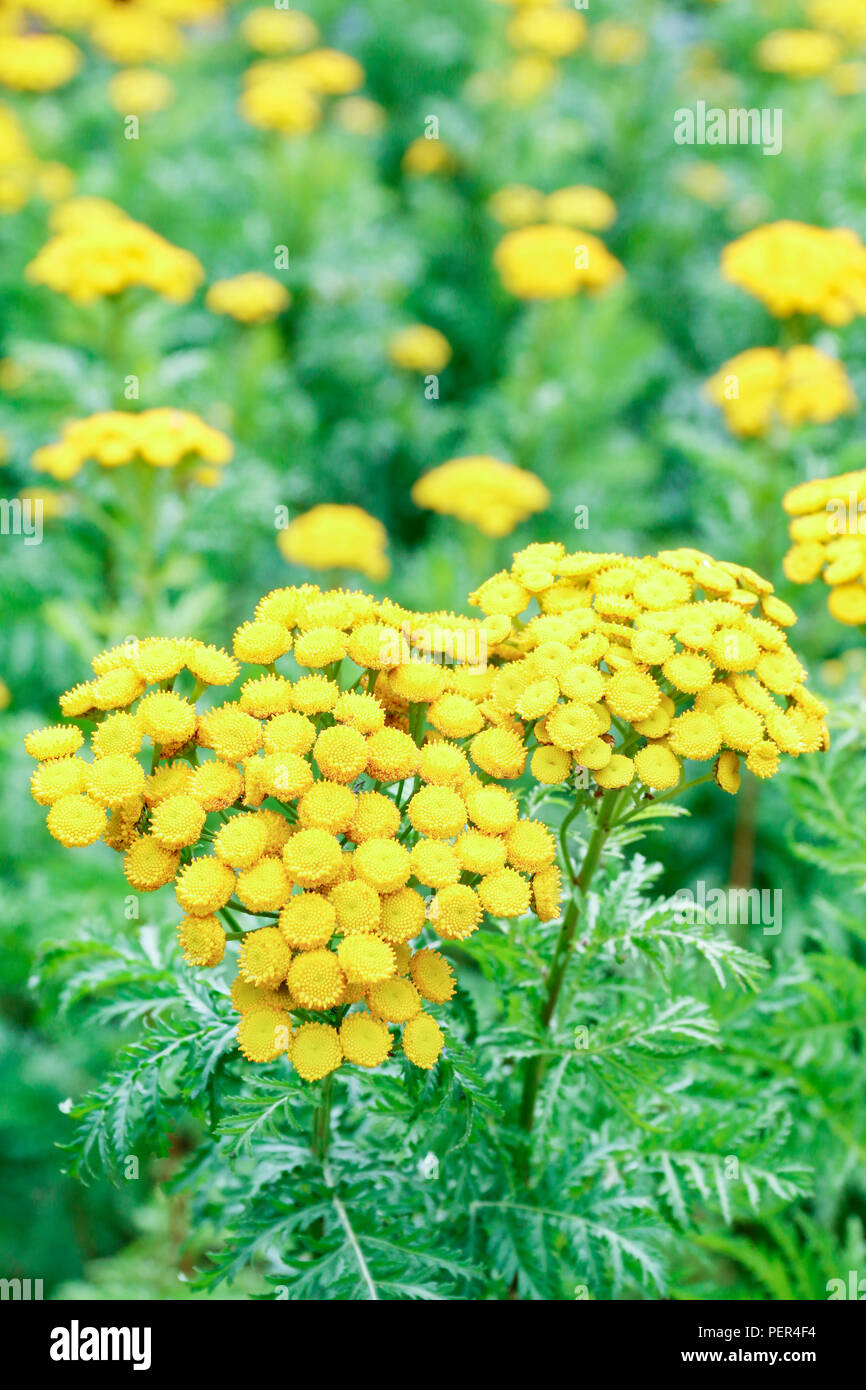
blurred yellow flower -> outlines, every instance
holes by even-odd
[[[535,474],[490,456],[468,456],[448,461],[423,475],[413,486],[412,497],[417,505],[471,524],[484,534],[493,537],[507,536],[521,522],[547,506],[550,500],[548,489]]]
[[[167,108],[175,99],[175,86],[164,73],[144,68],[128,68],[114,75],[109,83],[108,90],[110,104],[119,114],[152,114]]]
[[[436,329],[422,324],[408,326],[394,333],[388,341],[388,357],[397,366],[412,371],[437,373],[446,367],[452,356],[451,346],[443,334]]]
[[[513,47],[534,49],[552,58],[559,58],[569,55],[585,44],[587,37],[587,25],[583,15],[570,9],[561,9],[546,5],[524,7],[509,21],[506,31],[507,40]]]
[[[593,57],[602,64],[612,66],[632,66],[642,61],[648,50],[648,37],[645,31],[636,25],[612,19],[606,19],[593,26],[590,31],[590,43]]]
[[[745,289],[762,301],[775,316],[783,318],[798,313],[815,313],[834,326],[846,324],[859,314],[866,314],[866,249],[855,232],[847,228],[827,229],[787,220],[757,227],[725,247],[722,253],[722,272],[725,279]]]
[[[544,214],[546,200],[543,194],[534,188],[524,185],[509,185],[499,190],[490,197],[487,204],[490,215],[503,226],[513,228],[540,221]]]
[[[551,88],[555,82],[558,74],[556,65],[551,58],[540,52],[531,51],[518,54],[502,81],[502,93],[507,103],[518,107],[531,104]]]
[[[174,467],[188,460],[202,461],[219,466],[227,464],[232,457],[233,447],[229,438],[190,412],[168,408],[157,408],[137,413],[116,411],[102,412],[64,426],[60,441],[37,449],[31,460],[33,467],[60,480],[66,480],[78,474],[90,458],[105,468],[115,468],[139,460],[158,468]]]
[[[835,94],[844,96],[857,95],[866,91],[866,62],[860,61],[841,62],[829,70],[827,76],[828,86]]]
[[[806,16],[816,28],[828,30],[837,34],[847,42],[853,44],[866,43],[866,9],[861,0],[808,0]]]
[[[522,299],[553,299],[571,296],[583,289],[594,291],[603,290],[624,276],[623,267],[592,234],[559,224],[529,226],[508,232],[499,243],[494,253],[494,264],[507,291]]]
[[[294,519],[277,537],[279,548],[289,562],[315,570],[344,569],[356,571],[375,581],[384,579],[391,569],[386,553],[387,532],[380,522],[359,507],[333,504],[321,504]]]
[[[90,27],[90,36],[93,43],[107,58],[119,64],[130,65],[156,61],[171,61],[179,56],[183,48],[183,38],[176,24],[143,5],[132,2],[102,8]]]
[[[316,92],[325,95],[347,95],[363,84],[365,74],[361,65],[349,55],[339,50],[320,48],[288,61],[285,67],[289,77],[301,80]]]
[[[736,434],[749,436],[764,435],[777,417],[784,425],[793,427],[805,423],[827,423],[843,413],[857,410],[858,402],[844,369],[837,360],[809,345],[797,345],[786,352],[775,348],[751,348],[726,362],[706,384],[707,397],[722,408],[729,428]]]
[[[292,79],[285,61],[264,60],[251,66],[244,75],[244,89],[239,100],[239,111],[248,122],[260,129],[276,131],[284,135],[298,135],[307,134],[318,126],[322,118],[321,105],[308,84],[296,76]]]
[[[585,228],[591,231],[605,230],[616,221],[617,211],[614,201],[602,190],[586,185],[575,185],[555,191],[546,199],[545,216],[551,222]]]
[[[402,168],[405,173],[413,175],[425,175],[448,172],[455,166],[454,155],[443,140],[421,136],[412,141],[405,151],[402,160]]]
[[[760,42],[756,51],[758,65],[766,71],[778,73],[797,78],[810,78],[824,73],[837,62],[841,54],[841,44],[834,36],[816,30],[798,29],[772,31]]]
[[[0,45],[0,84],[26,91],[41,92],[52,90],[65,84],[78,72],[82,62],[82,53],[73,43],[62,35],[43,33],[30,33],[22,35],[6,35]]]
[[[302,51],[316,43],[319,36],[318,28],[310,16],[300,11],[261,7],[253,10],[244,16],[240,26],[240,33],[247,44],[256,51],[271,55]]]
[[[786,577],[795,584],[810,584],[820,576],[829,587],[828,609],[837,621],[850,626],[866,625],[866,469],[831,477],[812,480],[794,487],[783,498],[783,507],[792,519],[789,529],[792,545],[782,562]]]
[[[279,280],[263,273],[253,271],[215,282],[208,289],[205,300],[207,306],[213,313],[227,315],[245,324],[269,322],[278,316],[291,302],[290,294]]]
[[[713,207],[721,206],[729,199],[733,192],[733,186],[729,176],[719,165],[707,160],[693,160],[678,168],[676,177],[679,185],[688,195]]]
[[[378,134],[386,126],[386,111],[377,102],[362,96],[347,96],[336,103],[334,107],[334,117],[337,123],[350,134],[364,136]]]

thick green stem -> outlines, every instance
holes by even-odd
[[[314,1155],[323,1165],[327,1157],[330,1137],[330,1120],[333,1084],[333,1074],[329,1074],[323,1081],[319,1097],[314,1108],[312,1125],[311,1146]]]

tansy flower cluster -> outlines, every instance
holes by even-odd
[[[417,505],[471,524],[487,536],[498,537],[510,534],[518,524],[548,505],[550,498],[547,488],[535,474],[490,456],[470,456],[451,460],[431,470],[420,478],[412,487],[412,497]]]
[[[225,466],[233,455],[233,445],[227,436],[207,424],[193,413],[169,408],[156,408],[138,413],[115,411],[104,412],[64,425],[60,441],[38,448],[32,457],[33,467],[63,482],[78,474],[89,460],[95,460],[102,468],[117,468],[139,460],[155,468],[176,468],[183,464]]]
[[[811,29],[787,29],[772,31],[758,45],[756,53],[758,65],[764,70],[799,79],[815,77],[825,73],[840,59],[842,46],[839,40],[831,34]]]
[[[809,584],[821,576],[829,587],[828,608],[833,617],[844,624],[855,626],[866,623],[866,521],[861,520],[866,507],[866,469],[833,477],[806,482],[791,489],[783,499],[784,508],[792,518],[789,529],[792,545],[784,559],[783,568],[788,579],[797,584]]]
[[[123,855],[125,877],[135,892],[152,892],[173,882],[181,912],[180,941],[189,964],[212,967],[222,962],[236,913],[265,920],[241,933],[232,1001],[239,1014],[238,1043],[250,1061],[267,1062],[286,1052],[304,1080],[317,1080],[344,1062],[374,1068],[394,1050],[398,1028],[402,1052],[419,1068],[433,1066],[444,1039],[430,1006],[444,1005],[455,991],[453,972],[437,943],[467,939],[485,915],[512,919],[533,909],[543,921],[559,915],[559,880],[553,836],[545,824],[520,816],[516,794],[498,782],[520,777],[527,755],[508,718],[489,702],[493,672],[428,660],[433,632],[438,655],[487,647],[492,654],[513,634],[511,620],[415,614],[363,594],[306,586],[270,592],[235,634],[232,653],[191,639],[152,639],[107,650],[94,659],[92,675],[59,698],[67,722],[29,734],[25,745],[38,764],[31,783],[34,799],[47,808],[47,830],[66,847],[83,847],[101,840]],[[232,694],[200,709],[197,698],[209,686],[220,692],[239,684]],[[287,657],[301,674],[292,679],[276,668]]]
[[[316,570],[351,570],[376,581],[386,578],[390,570],[390,563],[386,555],[387,533],[382,523],[359,507],[333,504],[321,504],[292,519],[287,527],[278,533],[278,545],[285,559],[292,563]]]
[[[722,271],[725,278],[759,298],[776,317],[787,318],[794,314],[815,314],[834,327],[847,324],[857,315],[866,314],[866,249],[855,232],[846,228],[827,229],[787,220],[758,227],[726,246],[722,254]]]
[[[521,227],[531,223],[550,222],[594,231],[605,230],[616,221],[617,210],[614,201],[603,190],[587,185],[576,185],[565,187],[547,195],[528,185],[508,185],[498,190],[489,200],[487,206],[492,216],[504,226],[511,228]]]
[[[27,33],[19,35],[3,34],[0,46],[0,84],[29,92],[45,92],[64,85],[78,72],[82,61],[81,51],[68,39],[62,35],[45,33]]]
[[[239,106],[241,113],[249,123],[263,130],[272,130],[284,135],[303,135],[315,129],[323,119],[323,101],[331,96],[343,97],[356,91],[363,83],[365,74],[360,64],[347,53],[328,48],[317,48],[289,57],[268,57],[253,63],[245,72]]]
[[[291,302],[290,294],[283,284],[272,276],[259,272],[247,272],[230,278],[214,282],[209,288],[206,295],[206,305],[214,313],[229,316],[244,324],[269,322],[278,316]]]
[[[578,770],[605,792],[640,784],[653,794],[679,787],[685,761],[711,762],[716,783],[731,794],[738,790],[740,757],[758,778],[772,777],[783,753],[794,756],[827,748],[826,707],[805,688],[805,672],[787,642],[785,629],[796,620],[793,611],[773,594],[773,586],[750,569],[686,548],[640,559],[614,554],[566,553],[560,544],[534,544],[515,556],[511,570],[491,577],[470,598],[486,615],[517,620],[535,600],[540,611],[519,626],[508,646],[509,661],[494,676],[489,700],[500,716],[532,727],[531,776],[540,783],[563,784]],[[486,769],[499,776],[527,742],[516,730],[502,727],[478,736],[490,746]]]
[[[529,300],[546,300],[570,297],[584,290],[590,293],[603,291],[624,277],[623,267],[598,238],[571,225],[551,223],[522,226],[506,233],[495,249],[493,260],[505,290],[519,298]]]
[[[80,304],[87,304],[105,296],[116,295],[131,287],[144,286],[175,302],[187,302],[204,276],[203,269],[194,255],[173,245],[146,226],[133,220],[112,204],[89,198],[87,216],[76,209],[65,223],[61,212],[60,227],[25,269],[30,282],[44,285]]]
[[[784,351],[777,348],[753,348],[739,354],[725,363],[707,383],[706,394],[710,400],[721,407],[727,424],[733,433],[743,436],[764,436],[777,421],[788,428],[807,423],[827,423],[842,414],[856,410],[858,402],[843,366],[835,358],[805,343]]]

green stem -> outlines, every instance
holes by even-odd
[[[314,1107],[312,1124],[311,1145],[314,1156],[318,1161],[324,1164],[327,1157],[330,1137],[330,1120],[333,1086],[333,1072],[324,1079],[319,1096]]]
[[[614,813],[621,794],[620,790],[609,790],[603,797],[595,825],[580,870],[575,879],[575,889],[565,914],[556,945],[540,1017],[541,1030],[546,1032],[553,1017],[571,956],[580,912],[580,899],[585,896],[593,876],[600,862],[605,844],[612,828]],[[527,1059],[520,1108],[520,1126],[528,1134],[531,1130],[534,1121],[538,1092],[544,1069],[544,1057],[539,1053]]]

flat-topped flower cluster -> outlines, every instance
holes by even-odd
[[[683,760],[713,760],[716,781],[731,793],[739,786],[739,754],[758,777],[772,776],[781,756],[825,748],[824,706],[809,693],[784,631],[795,615],[755,573],[687,549],[648,558],[567,553],[560,544],[531,545],[470,597],[484,616],[413,612],[359,592],[305,586],[271,591],[234,635],[233,653],[190,638],[153,638],[112,648],[94,658],[92,676],[59,698],[67,722],[29,734],[26,748],[38,762],[31,786],[53,836],[69,848],[104,842],[123,855],[126,880],[139,893],[175,884],[184,957],[194,966],[216,966],[225,958],[227,935],[240,940],[232,1001],[240,1015],[238,1044],[250,1061],[268,1062],[286,1052],[302,1078],[315,1081],[345,1062],[375,1068],[399,1045],[415,1066],[431,1068],[445,1041],[433,1011],[455,993],[454,971],[439,946],[468,938],[486,918],[559,917],[562,880],[552,831],[542,820],[521,814],[520,794],[529,784],[588,786],[637,798],[681,786]],[[221,689],[227,698],[209,704],[204,692]],[[262,921],[241,930],[236,914]]]

